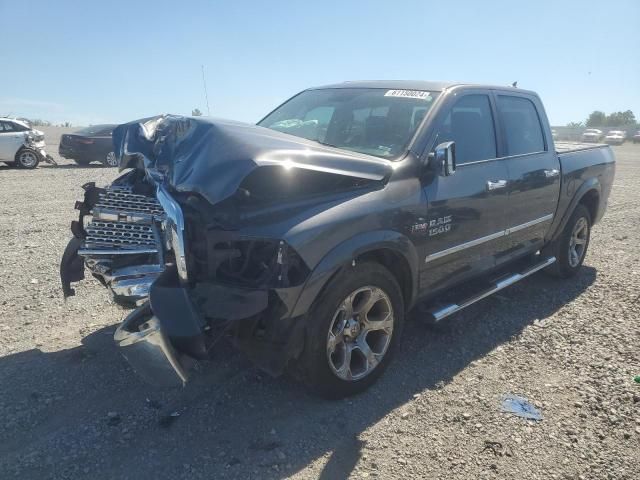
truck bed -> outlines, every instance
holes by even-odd
[[[599,143],[590,143],[578,142],[560,141],[562,142],[555,141],[555,149],[558,154],[563,154],[578,151],[593,149],[597,148],[608,147],[608,145]]]

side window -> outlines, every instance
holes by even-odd
[[[511,156],[545,151],[544,139],[540,120],[534,104],[528,99],[520,97],[499,95],[497,102],[498,113],[503,127],[504,134],[506,138],[507,155]]]
[[[456,159],[458,164],[462,164],[475,161],[497,158],[496,140],[494,124],[489,97],[482,94],[465,95],[457,101],[445,118],[438,134],[436,144],[448,141],[455,141]]]
[[[10,132],[14,131],[12,123],[8,122],[4,121],[6,122],[0,122],[0,131],[5,132]]]
[[[30,130],[26,127],[22,125],[15,123],[12,122],[10,125],[13,127],[13,131],[20,132],[27,131]]]

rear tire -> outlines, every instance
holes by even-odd
[[[304,383],[316,393],[326,398],[335,399],[352,395],[364,391],[380,377],[399,345],[404,321],[404,304],[401,290],[392,273],[378,263],[365,262],[338,274],[316,300],[308,316],[305,346],[298,365],[300,376]]]
[[[18,167],[22,169],[32,169],[36,168],[39,163],[39,156],[37,152],[29,148],[23,148],[17,153],[15,158],[15,162]]]
[[[107,154],[103,160],[103,163],[105,167],[118,167],[119,163],[113,151],[112,151],[108,153]]]
[[[556,256],[556,262],[544,271],[553,276],[561,278],[569,278],[575,276],[582,266],[589,244],[591,228],[591,217],[588,209],[580,203],[575,209],[560,236],[550,245],[543,252],[543,254]]]

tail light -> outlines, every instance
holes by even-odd
[[[83,138],[78,138],[78,143],[84,144],[86,145],[93,144],[95,140]]]

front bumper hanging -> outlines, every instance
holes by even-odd
[[[187,370],[182,364],[177,353],[164,332],[158,318],[152,313],[148,303],[131,312],[114,333],[114,339],[123,355],[138,374],[150,384],[167,387],[184,385],[188,380]]]

